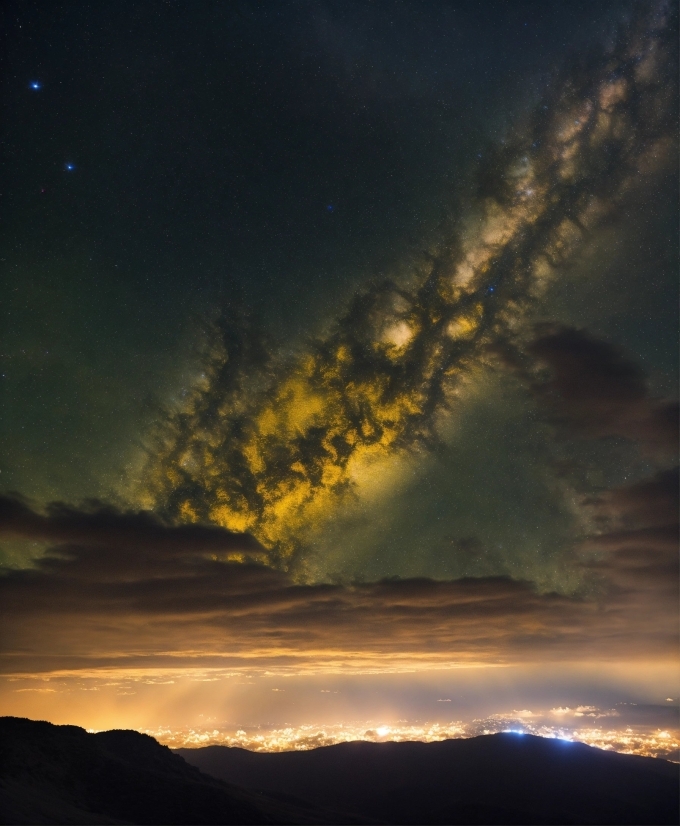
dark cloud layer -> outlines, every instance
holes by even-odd
[[[207,553],[221,553],[233,551],[263,553],[263,549],[251,536],[231,532],[215,526],[198,524],[171,526],[164,524],[155,514],[148,512],[120,512],[111,506],[95,501],[88,503],[88,509],[78,509],[63,503],[51,503],[44,514],[38,513],[19,497],[1,496],[0,501],[0,530],[7,535],[51,542],[93,547],[116,547],[133,551],[144,550],[171,556],[178,551],[188,554],[200,552]]]
[[[678,467],[658,473],[654,478],[609,491],[591,501],[597,516],[606,528],[589,539],[584,548],[587,558],[586,565],[603,576],[613,598],[635,610],[640,604],[655,601],[669,609],[677,621],[677,616],[680,582],[680,571],[678,553],[680,534],[678,511]]]
[[[655,399],[650,395],[647,379],[643,371],[616,346],[591,336],[587,331],[556,325],[543,325],[537,329],[537,336],[528,347],[528,353],[549,369],[549,377],[532,385],[533,392],[552,410],[556,418],[580,435],[594,437],[618,436],[639,442],[645,450],[655,453],[677,452],[679,411],[677,402]]]
[[[426,579],[388,580],[350,585],[298,585],[282,572],[258,564],[231,562],[218,551],[253,548],[253,541],[216,528],[163,526],[147,514],[118,513],[109,508],[80,511],[54,506],[41,515],[14,499],[2,499],[0,533],[60,541],[33,569],[10,572],[0,579],[0,600],[3,626],[1,668],[7,674],[101,666],[215,666],[315,670],[342,666],[387,669],[469,661],[502,662],[532,661],[543,657],[575,658],[664,655],[673,649],[677,635],[668,556],[665,528],[602,533],[593,538],[587,551],[599,554],[598,561],[587,563],[607,582],[608,591],[592,599],[537,592],[531,583],[500,577],[438,581]],[[610,503],[637,497],[649,502],[651,490],[638,487],[611,493]],[[665,489],[663,479],[649,483]]]
[[[661,471],[653,477],[628,486],[616,488],[593,499],[588,503],[595,506],[600,518],[612,520],[620,526],[633,527],[654,527],[668,525],[677,521],[680,492],[678,467]]]

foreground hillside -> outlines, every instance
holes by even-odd
[[[306,752],[263,754],[218,746],[174,753],[150,737],[133,731],[113,731],[91,734],[80,728],[8,717],[0,718],[0,822],[22,824],[103,823],[166,824],[346,823],[555,824],[678,824],[678,766],[665,761],[603,752],[584,745],[511,734],[429,743],[347,743]]]
[[[93,734],[74,726],[55,726],[49,723],[3,716],[0,720],[0,823],[7,824],[235,824],[348,822],[345,817],[247,792],[205,775],[150,737],[134,731],[111,731]]]
[[[508,733],[432,743],[345,743],[304,752],[254,753],[241,749],[216,746],[199,749],[182,749],[178,752],[189,762],[216,777],[250,788],[291,794],[323,806],[337,808],[385,823],[494,824],[678,824],[679,794],[678,766],[665,761],[601,751],[578,743]]]

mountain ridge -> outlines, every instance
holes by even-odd
[[[251,792],[206,775],[148,735],[130,730],[118,730],[90,733],[77,726],[57,726],[47,722],[4,716],[0,720],[0,824],[70,823],[75,824],[154,823],[178,824],[187,823],[202,824],[333,823],[353,822],[341,814],[323,811],[316,807]]]
[[[373,743],[360,741],[295,752],[260,753],[220,746],[175,750],[187,760],[213,776],[269,793],[283,790],[315,804],[338,808],[389,823],[678,823],[678,767],[668,761],[604,751],[579,743],[508,733],[430,743],[414,742]]]
[[[580,744],[523,735],[501,734],[438,742],[372,743],[360,741],[296,752],[260,753],[220,746],[172,751],[149,736],[129,729],[90,733],[81,728],[4,716],[0,720],[0,823],[143,824],[317,823],[584,824],[678,824],[679,767],[664,760],[605,752]]]

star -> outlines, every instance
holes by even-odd
[[[31,89],[36,90],[36,91],[41,89],[42,87],[42,83],[38,81],[33,81],[29,84]]]
[[[74,171],[75,169],[75,165],[72,163],[65,163],[64,167],[66,171]]]

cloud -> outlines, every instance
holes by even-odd
[[[462,662],[525,662],[547,657],[578,658],[665,654],[672,650],[678,632],[667,604],[655,593],[622,600],[620,589],[606,602],[539,592],[530,583],[502,577],[437,581],[426,579],[394,579],[350,585],[298,585],[284,572],[250,562],[235,563],[215,551],[249,546],[249,540],[217,528],[163,526],[147,514],[119,513],[110,508],[81,511],[56,505],[41,515],[14,499],[3,499],[0,532],[42,537],[58,534],[61,541],[34,568],[10,572],[0,579],[0,600],[3,632],[0,667],[5,674],[108,667],[235,667],[268,670],[283,668],[294,671],[413,668]]]
[[[676,619],[680,584],[680,567],[678,553],[680,530],[678,523],[678,468],[659,473],[651,479],[609,491],[589,501],[597,516],[609,528],[589,538],[583,547],[587,566],[604,577],[610,592],[610,599],[632,608],[637,604],[647,604],[650,611],[668,610]]]
[[[678,467],[659,471],[654,477],[640,481],[632,485],[615,488],[589,500],[587,504],[595,506],[598,516],[602,519],[609,519],[620,525],[643,527],[653,527],[674,524],[678,518],[678,503],[680,499],[680,492]]]
[[[537,327],[537,337],[528,345],[527,352],[548,369],[549,376],[531,385],[535,395],[551,408],[556,419],[581,435],[598,438],[610,436],[619,436],[639,442],[646,450],[655,453],[677,452],[679,407],[677,403],[653,398],[650,394],[645,373],[617,347],[591,335],[586,331],[560,325],[544,325]]]
[[[145,557],[162,558],[166,560],[197,554],[234,555],[264,560],[268,554],[251,535],[232,532],[212,525],[190,524],[170,526],[151,512],[121,512],[110,506],[94,500],[88,503],[86,508],[80,509],[58,502],[48,505],[45,513],[36,512],[18,495],[0,497],[0,532],[6,536],[58,543],[63,548],[76,547],[97,550],[104,554],[110,549],[133,562]]]

